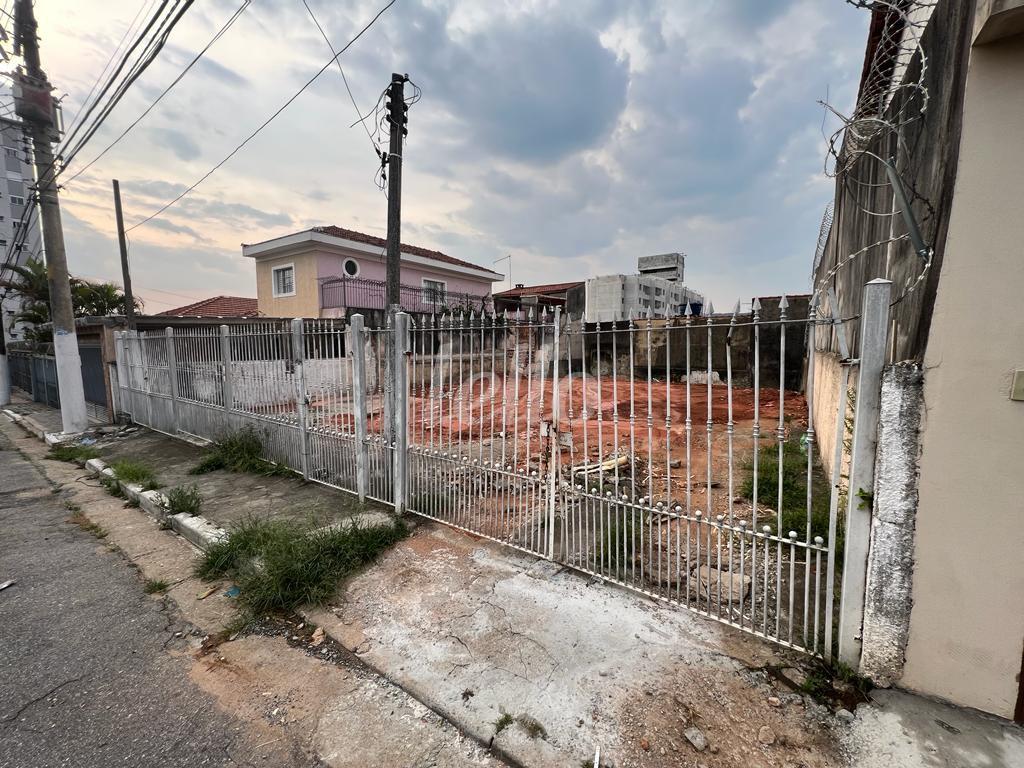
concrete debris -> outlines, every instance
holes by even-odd
[[[745,575],[741,576],[731,572],[705,566],[701,566],[698,570],[701,590],[704,595],[710,598],[718,598],[723,602],[737,602],[746,597],[751,585],[751,578]]]
[[[850,711],[846,709],[838,709],[835,714],[838,720],[845,723],[852,723],[855,719],[855,715]]]
[[[702,752],[707,748],[708,744],[704,733],[698,728],[694,726],[690,726],[683,731],[683,735],[696,751]]]
[[[317,627],[312,634],[312,637],[310,645],[314,647],[318,647],[324,642],[325,638],[325,633],[323,627]]]
[[[760,743],[767,746],[774,744],[776,740],[776,736],[774,732],[768,725],[761,727],[758,732],[757,738]]]
[[[781,698],[774,696],[770,696],[767,700],[768,706],[776,707],[780,707],[782,703]]]

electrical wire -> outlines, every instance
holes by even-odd
[[[242,4],[210,40],[193,58],[179,74],[156,98],[145,111],[95,157],[70,177],[64,181],[65,185],[71,183],[106,154],[111,149],[117,144],[153,110],[157,105],[184,77],[208,50],[225,34],[251,3],[251,0],[245,0]],[[70,162],[70,159],[65,161],[65,169]]]
[[[152,214],[131,226],[125,231],[131,231],[145,224],[160,215],[185,197],[226,163],[266,127],[304,92],[381,17],[398,0],[390,0],[357,34],[295,93],[280,107],[226,156],[195,182],[188,187],[180,194]]]

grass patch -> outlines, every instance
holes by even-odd
[[[80,511],[75,511],[67,520],[67,522],[76,525],[85,531],[100,539],[104,538],[109,534],[105,529],[91,521]]]
[[[146,594],[154,594],[166,592],[169,587],[169,583],[164,580],[156,579],[147,579],[144,585],[144,590]]]
[[[780,534],[784,536],[791,531],[797,531],[799,540],[805,539],[807,524],[807,456],[797,437],[783,442],[782,473],[782,530]],[[758,461],[758,503],[775,509],[779,499],[779,452],[777,444],[761,445]],[[811,537],[822,536],[827,542],[831,491],[830,486],[819,464],[815,463],[812,469]],[[738,493],[746,499],[753,499],[753,462],[751,458],[744,466],[746,474]],[[837,541],[837,553],[842,553],[842,541]],[[837,526],[837,537],[841,539],[842,526]]]
[[[203,501],[197,486],[193,485],[179,487],[171,489],[167,495],[169,514],[173,515],[183,513],[194,516],[199,514]]]
[[[245,473],[261,475],[294,475],[293,471],[287,468],[268,461],[263,458],[263,445],[260,433],[254,428],[249,427],[227,434],[216,440],[197,465],[189,470],[189,474],[198,475],[220,470],[238,473]]]
[[[516,722],[512,715],[506,712],[502,712],[498,719],[494,722],[495,734],[496,736]]]
[[[547,732],[543,725],[535,718],[527,714],[521,714],[514,719],[517,724],[527,735],[531,739],[547,739]]]
[[[211,546],[196,566],[196,575],[206,579],[226,576],[233,578],[240,588],[240,599],[253,614],[277,611],[289,611],[306,604],[321,604],[332,596],[342,578],[372,560],[382,551],[406,535],[405,524],[398,520],[392,525],[363,526],[353,525],[343,529],[317,529],[313,524],[287,520],[250,519],[240,524],[226,539]]]
[[[112,462],[111,467],[116,474],[118,479],[129,484],[141,486],[143,490],[154,490],[160,486],[152,469],[143,463],[129,459],[120,459]]]
[[[108,494],[116,498],[127,499],[127,497],[121,488],[120,485],[116,479],[106,476],[101,476],[100,483],[106,490]]]
[[[99,453],[93,446],[65,444],[58,444],[51,447],[49,452],[47,458],[54,460],[79,464],[83,464],[87,461],[99,457]]]

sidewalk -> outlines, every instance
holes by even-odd
[[[1024,734],[1015,725],[899,692],[878,691],[852,715],[839,717],[771,673],[783,667],[797,681],[809,658],[783,651],[746,634],[496,545],[430,522],[421,522],[413,534],[345,584],[329,607],[307,611],[307,617],[371,667],[483,744],[490,742],[513,761],[530,766],[578,766],[588,761],[600,745],[605,764],[623,768],[666,768],[677,766],[776,768],[851,766],[870,768],[994,768],[1024,764]],[[200,453],[194,446],[143,430],[107,449],[104,457],[126,456],[151,462],[166,483],[197,482],[208,504],[203,514],[226,523],[248,512],[301,515],[314,505],[341,517],[359,508],[351,495],[294,479],[220,473],[196,477],[183,474]],[[365,714],[332,706],[335,727],[363,732]],[[123,510],[123,516],[143,517],[137,510]]]

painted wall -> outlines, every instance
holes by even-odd
[[[268,317],[317,317],[319,313],[319,290],[317,278],[317,266],[315,254],[308,252],[256,261],[258,310],[261,314]],[[272,270],[277,267],[292,263],[295,267],[295,295],[288,297],[274,297],[272,287]]]
[[[946,250],[924,362],[924,414],[910,633],[902,685],[1005,717],[1013,717],[1024,641],[1024,404],[1008,400],[1013,369],[1024,368],[1024,314],[1019,306],[1024,292],[1024,219],[1021,215],[1021,181],[1024,177],[1024,141],[1018,128],[1024,124],[1024,35],[973,48],[968,70],[960,160],[950,217]]]

